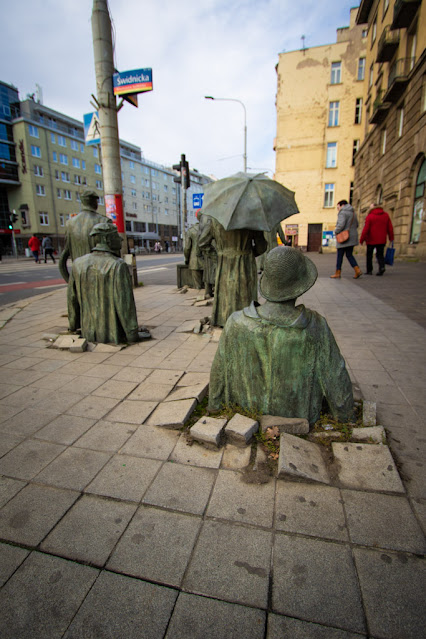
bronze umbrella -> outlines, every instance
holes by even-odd
[[[294,193],[279,183],[267,177],[264,173],[258,174],[250,174],[241,172],[234,175],[209,184],[204,187],[203,214],[210,215],[221,223],[225,230],[248,229],[262,231],[271,231],[283,220],[299,212],[294,197]]]

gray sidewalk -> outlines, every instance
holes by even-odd
[[[424,637],[425,541],[424,419],[426,376],[425,328],[377,297],[348,276],[337,282],[323,276],[301,301],[326,316],[345,357],[353,380],[366,398],[377,402],[379,422],[385,426],[405,486],[403,495],[273,479],[262,485],[243,482],[241,468],[247,464],[249,451],[228,446],[217,452],[188,444],[181,432],[158,427],[160,409],[168,403],[179,417],[191,399],[173,400],[170,393],[206,381],[217,345],[209,336],[178,332],[184,321],[205,317],[209,309],[192,307],[193,300],[166,287],[142,287],[135,292],[139,321],[151,327],[154,339],[115,353],[73,353],[48,348],[40,336],[66,326],[65,290],[58,291],[18,305],[24,307],[0,330],[0,585],[0,636],[7,638],[183,638],[352,639],[365,636],[377,639],[407,639]]]

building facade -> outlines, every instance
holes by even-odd
[[[9,210],[8,193],[20,187],[18,164],[16,157],[16,151],[13,136],[13,131],[12,120],[20,115],[20,110],[19,97],[18,90],[14,87],[4,83],[0,83],[0,252],[3,253],[7,252],[7,248],[11,246],[11,232],[8,228],[9,224]]]
[[[354,200],[362,222],[368,213],[371,202],[379,203],[390,215],[394,226],[397,255],[426,259],[425,189],[426,179],[426,10],[425,3],[420,0],[362,0],[357,17],[357,23],[368,23],[365,95],[366,112],[364,141],[356,155]]]
[[[340,199],[353,200],[354,180],[354,157],[363,140],[364,130],[364,83],[366,68],[366,25],[356,25],[357,9],[351,9],[349,26],[337,29],[336,43],[279,54],[277,69],[277,131],[274,147],[276,154],[275,179],[294,191],[300,213],[293,216],[283,223],[285,234],[293,239],[293,243],[306,250],[318,251],[320,247],[333,246],[333,231],[337,217],[336,204]]]

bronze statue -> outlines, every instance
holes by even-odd
[[[206,295],[212,297],[214,294],[214,289],[218,259],[215,242],[213,239],[212,243],[200,249],[203,257],[204,268],[203,273],[203,279]],[[202,234],[204,229],[210,225],[211,221],[211,217],[203,214],[199,214],[200,228],[200,235]]]
[[[90,239],[94,246],[91,253],[78,257],[73,263],[67,292],[69,327],[73,332],[80,328],[82,336],[89,341],[103,343],[114,343],[137,342],[139,338],[137,317],[130,274],[126,263],[119,257],[122,240],[113,224],[106,222],[95,225],[90,233]]]
[[[212,217],[210,223],[203,228],[199,240],[199,246],[202,251],[215,241],[218,258],[215,285],[215,294],[211,320],[211,324],[217,326],[224,326],[229,316],[235,311],[242,309],[253,301],[257,299],[257,273],[255,257],[263,253],[267,247],[263,232],[245,229],[226,231],[222,225]]]
[[[286,242],[286,238],[282,229],[281,223],[279,223],[270,231],[264,231],[264,236],[267,243],[267,248],[266,252],[261,255],[257,258],[257,264],[259,272],[263,272],[264,267],[265,259],[268,253],[274,248],[278,246],[277,235],[279,236],[284,246]]]
[[[79,214],[68,221],[66,227],[66,237],[64,249],[59,258],[59,271],[66,282],[69,282],[69,273],[67,267],[67,261],[69,257],[73,260],[89,253],[94,246],[93,237],[90,237],[90,232],[96,224],[103,223],[108,223],[112,226],[112,222],[104,215],[97,213],[97,209],[99,197],[96,192],[87,189],[82,192],[81,199],[83,209]]]
[[[198,222],[188,229],[185,236],[185,245],[184,250],[185,264],[188,265],[192,275],[193,283],[194,288],[199,289],[203,288],[203,270],[204,266],[198,243],[200,226]]]
[[[266,256],[264,271],[260,281],[260,292],[267,301],[261,306],[255,303],[232,315],[228,320],[221,336],[211,371],[210,382],[209,409],[218,411],[221,407],[235,404],[247,409],[256,409],[262,414],[306,418],[312,425],[320,416],[322,405],[325,399],[333,416],[343,422],[351,420],[353,412],[353,400],[352,387],[345,363],[325,318],[301,305],[295,306],[296,299],[314,285],[318,275],[315,265],[297,249],[280,245]]]

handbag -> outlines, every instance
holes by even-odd
[[[348,229],[343,230],[337,234],[335,236],[336,240],[338,243],[342,243],[346,242],[349,238],[350,233],[349,233],[354,217],[354,212],[352,216],[351,222]]]
[[[388,265],[392,266],[394,262],[394,258],[395,252],[394,243],[392,242],[390,247],[387,248],[385,256],[385,264]]]

